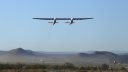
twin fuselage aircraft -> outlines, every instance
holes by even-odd
[[[47,23],[52,23],[53,25],[59,22],[56,21],[58,20],[71,20],[68,22],[64,22],[67,23],[71,24],[75,23],[74,20],[81,20],[94,19],[92,18],[34,18],[32,19],[45,20],[53,20],[53,22],[49,22]]]

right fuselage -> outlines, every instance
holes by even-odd
[[[74,23],[73,20],[75,18],[71,18],[70,23],[70,24]]]

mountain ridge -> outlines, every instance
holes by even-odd
[[[26,50],[22,48],[15,48],[17,49],[13,49],[8,51],[0,51],[0,62],[9,63],[9,62],[14,63],[18,62],[25,63],[41,63],[42,60],[47,63],[51,63],[55,64],[68,62],[76,64],[92,64],[90,63],[95,64],[109,63],[113,63],[114,59],[115,60],[120,63],[128,63],[127,58],[128,60],[128,54],[124,55],[126,54],[122,55],[116,54],[112,52],[106,51],[95,51],[92,53],[78,52],[80,53],[60,53],[62,52],[58,53],[60,52],[56,53],[44,52],[39,52],[30,50]]]

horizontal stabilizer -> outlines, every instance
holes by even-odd
[[[76,22],[74,22],[70,23],[72,22],[64,22],[67,23],[72,24]]]
[[[50,23],[54,23],[54,22],[47,22]],[[56,22],[55,23],[59,23],[60,22]]]
[[[47,22],[50,23],[54,23],[52,22]]]
[[[67,23],[71,23],[69,22],[64,22]]]

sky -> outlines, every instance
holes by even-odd
[[[0,50],[10,50],[16,48],[21,47],[25,49],[38,51],[57,52],[76,52],[93,51],[97,50],[98,51],[128,51],[128,0],[1,0],[0,3]],[[54,27],[53,25],[48,23],[48,21],[39,20],[35,20],[31,19],[34,17],[85,17],[91,17],[95,18],[91,20],[75,21],[76,23],[69,25],[63,22],[66,22],[64,21],[59,21]]]

